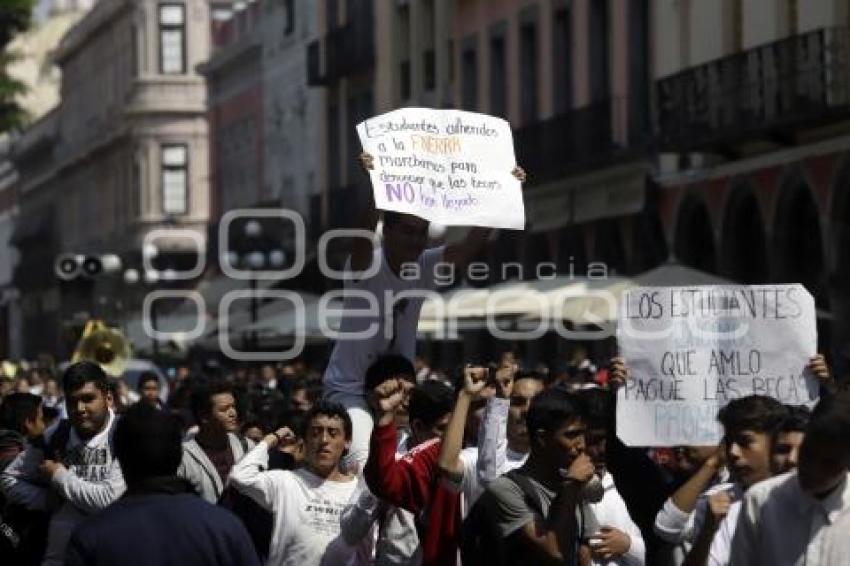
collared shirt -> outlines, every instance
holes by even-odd
[[[848,563],[850,555],[850,493],[850,473],[846,474],[843,480],[829,495],[822,499],[816,499],[804,492],[800,485],[796,470],[756,484],[747,491],[732,545],[730,561],[730,566],[841,566]]]
[[[640,530],[630,517],[625,503],[617,491],[611,473],[606,473],[601,477],[601,482],[604,489],[604,496],[599,502],[587,504],[600,526],[608,526],[613,527],[627,534],[631,540],[630,549],[623,555],[613,560],[593,559],[593,566],[643,566],[645,559],[645,544]]]
[[[734,499],[731,504],[726,515],[720,523],[712,541],[710,548],[708,560],[708,566],[724,566],[728,565],[732,542],[737,525],[741,508],[741,496],[740,489],[735,489],[732,496]]]

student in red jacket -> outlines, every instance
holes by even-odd
[[[450,417],[453,396],[449,388],[434,381],[424,383],[413,389],[410,405],[411,424],[418,420],[428,420],[431,424],[432,438],[417,445],[401,458],[396,459],[397,434],[394,415],[404,399],[404,386],[400,379],[390,379],[378,386],[373,393],[372,403],[376,418],[376,426],[372,433],[370,450],[364,473],[369,488],[373,494],[386,502],[409,511],[415,515],[417,531],[420,539],[423,566],[456,564],[458,543],[461,530],[461,508],[459,487],[442,480],[438,463],[441,445],[441,438]],[[437,387],[447,389],[439,394]],[[448,392],[448,404],[444,401]]]

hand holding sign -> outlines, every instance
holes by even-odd
[[[356,126],[364,152],[360,162],[370,173],[377,208],[412,214],[443,225],[458,225],[518,229],[524,229],[525,217],[520,184],[525,178],[525,171],[515,166],[512,134],[509,124],[501,119],[481,114],[451,110],[435,110],[420,108],[405,108],[369,119]]]

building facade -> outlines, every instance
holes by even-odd
[[[178,270],[196,261],[199,241],[205,247],[209,214],[209,156],[205,82],[194,67],[209,57],[211,41],[211,19],[218,5],[202,0],[190,0],[162,3],[151,1],[101,0],[64,37],[53,55],[62,73],[60,105],[24,132],[12,151],[19,178],[16,186],[21,204],[15,241],[22,258],[14,275],[22,296],[26,356],[43,351],[66,353],[69,345],[63,334],[75,317],[96,316],[117,320],[131,307],[112,298],[123,286],[120,276],[76,284],[59,283],[53,275],[53,262],[60,253],[119,254],[126,268],[141,268],[144,237],[156,229],[190,231],[194,236],[172,232],[155,240],[160,264]]]
[[[453,20],[454,100],[458,107],[504,117],[513,125],[517,160],[526,170],[529,178],[525,191],[527,226],[525,232],[502,231],[489,259],[493,263],[522,262],[528,275],[539,262],[553,262],[565,273],[583,273],[590,262],[604,263],[612,273],[628,274],[651,268],[666,258],[651,192],[653,156],[650,152],[650,71],[649,14],[647,1],[589,0],[492,1],[464,0],[456,2]]]
[[[850,330],[846,322],[850,303],[846,285],[850,271],[848,175],[850,154],[850,14],[847,1],[754,0],[710,3],[689,1],[653,1],[655,79],[662,215],[668,242],[681,262],[745,283],[803,283],[817,303],[820,348],[836,356],[834,362],[846,371]]]
[[[357,225],[359,212],[365,207],[370,189],[368,180],[362,175],[357,157],[362,150],[354,126],[366,118],[404,106],[452,107],[451,70],[451,3],[447,0],[411,0],[407,2],[392,2],[325,0],[316,3],[317,38],[309,47],[307,53],[307,81],[320,96],[319,127],[315,148],[319,163],[316,176],[317,193],[311,200],[311,223],[317,235],[323,230]]]
[[[215,35],[216,48],[209,61],[199,67],[199,71],[206,77],[209,91],[209,117],[211,132],[213,220],[217,220],[225,211],[258,206],[281,206],[308,217],[310,196],[315,192],[316,162],[315,143],[319,113],[319,92],[307,88],[306,49],[315,34],[315,3],[305,0],[280,2],[266,0],[252,3],[236,11],[222,23]]]

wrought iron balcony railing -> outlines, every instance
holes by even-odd
[[[714,147],[718,149],[753,137],[768,137],[780,141],[788,139],[788,134],[796,129],[824,124],[837,118],[850,116],[850,71],[848,53],[850,35],[847,28],[824,28],[754,48],[691,68],[656,81],[657,132],[660,148],[690,151]]]

